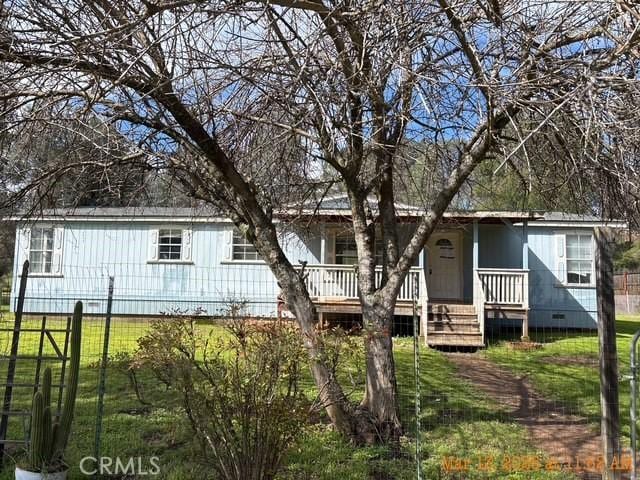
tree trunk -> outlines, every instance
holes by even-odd
[[[398,394],[393,350],[392,329],[394,307],[375,296],[372,300],[364,299],[363,304],[363,312],[364,340],[366,360],[366,381],[364,397],[360,407],[369,414],[373,429],[369,432],[362,432],[363,435],[371,437],[374,433],[376,438],[365,438],[367,443],[396,443],[402,433],[402,427],[399,410]]]
[[[402,431],[399,413],[392,344],[391,325],[393,318],[393,308],[389,308],[388,302],[383,302],[374,297],[364,303],[363,310],[365,352],[366,356],[366,385],[364,398],[359,406],[352,404],[345,395],[334,373],[326,364],[322,340],[316,329],[317,314],[302,282],[296,273],[293,277],[278,270],[278,277],[285,280],[280,282],[287,304],[294,314],[300,327],[304,344],[309,354],[311,370],[319,393],[319,398],[335,428],[356,444],[370,445],[384,443],[397,443]]]
[[[353,440],[357,440],[354,426],[353,409],[343,391],[334,373],[327,365],[324,360],[326,358],[322,341],[316,329],[317,317],[314,307],[306,292],[299,291],[296,285],[290,285],[289,288],[283,288],[287,304],[294,314],[300,328],[304,345],[309,355],[311,372],[318,390],[319,399],[336,429],[344,435]]]
[[[301,276],[295,271],[279,248],[271,248],[267,241],[270,235],[262,233],[257,244],[261,247],[265,247],[262,254],[274,274],[283,293],[288,307],[294,315],[299,326],[304,346],[308,352],[311,371],[317,388],[320,403],[325,410],[336,430],[356,444],[369,443],[370,433],[375,427],[367,415],[362,415],[358,408],[347,398],[333,370],[326,363],[326,355],[322,339],[317,330],[318,316]],[[275,230],[267,231],[275,236]]]

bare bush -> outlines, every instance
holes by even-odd
[[[236,319],[227,325],[223,334],[204,336],[192,320],[179,319],[165,320],[154,323],[152,330],[139,341],[140,348],[136,360],[137,366],[149,366],[158,379],[180,395],[186,416],[214,470],[225,480],[262,480],[274,478],[288,447],[300,432],[309,415],[312,404],[301,389],[302,370],[306,365],[305,354],[297,333],[290,325],[270,323],[259,324]]]

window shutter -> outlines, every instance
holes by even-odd
[[[158,260],[158,251],[159,229],[153,229],[149,231],[148,259],[151,261],[155,261]]]
[[[336,260],[335,259],[335,236],[336,238],[335,232],[327,232],[325,248],[326,264],[335,264]]]
[[[566,239],[564,234],[555,234],[556,244],[556,277],[560,283],[566,283],[566,266],[565,249],[565,245]]]
[[[191,229],[182,229],[182,261],[192,261],[192,243],[193,233]]]
[[[57,274],[62,274],[62,260],[64,237],[64,227],[54,227],[54,240],[53,244],[52,265],[52,273]]]
[[[224,232],[224,260],[228,261],[232,260],[232,249],[233,231],[233,227],[228,227]]]
[[[22,257],[19,262],[19,271],[20,271],[25,260],[29,260],[30,244],[31,230],[29,227],[21,228],[19,241],[20,245],[20,250],[19,252]]]

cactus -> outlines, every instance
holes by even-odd
[[[77,302],[74,310],[70,342],[70,354],[68,376],[68,380],[66,385],[64,402],[61,407],[59,421],[54,421],[51,411],[51,395],[52,373],[50,368],[45,369],[43,376],[41,388],[34,394],[32,409],[30,440],[28,455],[29,469],[36,472],[51,471],[64,467],[63,455],[69,439],[74,412],[77,392],[81,342],[82,302]]]

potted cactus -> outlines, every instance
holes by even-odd
[[[82,302],[76,302],[72,323],[68,383],[67,381],[64,400],[59,417],[54,418],[51,408],[51,395],[52,373],[50,368],[45,369],[42,380],[41,388],[34,394],[30,427],[30,437],[27,460],[23,466],[16,466],[15,475],[15,480],[66,480],[68,468],[63,456],[69,439],[74,412],[78,383],[78,377],[80,361],[81,337]]]

